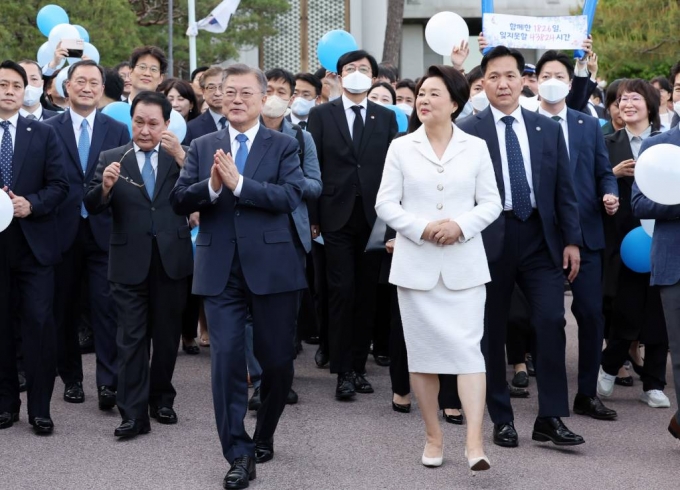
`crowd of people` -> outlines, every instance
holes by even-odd
[[[473,472],[491,468],[483,447],[483,409],[489,408],[494,445],[513,448],[520,444],[510,398],[529,396],[530,377],[535,377],[539,405],[531,439],[570,447],[586,442],[562,421],[572,412],[600,420],[616,419],[615,407],[603,405],[616,386],[633,386],[632,368],[642,379],[641,401],[654,408],[671,407],[664,390],[669,346],[678,395],[680,377],[680,207],[653,203],[634,184],[635,161],[648,147],[661,143],[679,144],[680,63],[667,78],[616,80],[606,85],[597,79],[597,58],[588,39],[582,60],[547,50],[533,66],[516,50],[498,46],[486,52],[480,65],[465,73],[468,43],[453,49],[450,66],[433,65],[418,80],[400,79],[398,70],[360,49],[340,56],[336,70],[294,74],[280,66],[265,72],[242,64],[198,67],[189,81],[165,77],[169,60],[155,45],[136,48],[128,59],[110,70],[86,59],[64,67],[67,50],[57,46],[52,62],[42,67],[30,59],[0,63],[0,185],[13,201],[14,220],[0,235],[0,359],[0,430],[19,421],[20,391],[26,391],[28,421],[38,435],[54,432],[50,406],[57,373],[66,403],[84,403],[82,352],[95,351],[98,408],[117,409],[122,417],[114,436],[127,439],[151,431],[150,418],[165,425],[178,423],[172,379],[179,348],[191,356],[210,346],[213,400],[218,433],[229,468],[223,487],[245,489],[256,476],[256,466],[274,458],[274,434],[285,405],[296,403],[294,360],[304,342],[318,346],[314,363],[335,375],[335,399],[343,401],[374,392],[366,367],[369,356],[391,372],[393,411],[409,413],[413,388],[426,429],[422,465],[439,467],[444,459],[439,409],[446,423],[467,424],[466,457]],[[650,274],[634,272],[621,261],[620,242],[642,219],[655,219]],[[578,388],[570,402],[566,378],[565,289],[570,290],[578,331]],[[131,128],[100,111],[119,100],[130,104]],[[188,122],[182,142],[168,127],[173,109]],[[248,410],[257,410],[256,432],[249,436],[243,422]],[[408,130],[399,132],[395,112],[389,105],[409,117]],[[668,431],[680,439],[680,418],[672,416]],[[60,70],[68,70],[63,88],[54,83]]]

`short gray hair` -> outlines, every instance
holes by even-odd
[[[251,67],[245,64],[241,63],[237,63],[232,65],[231,65],[224,69],[224,82],[230,76],[246,75],[250,74],[254,75],[260,85],[261,90],[264,95],[267,91],[267,80],[265,75],[260,69],[255,67]]]

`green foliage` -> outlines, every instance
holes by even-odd
[[[625,77],[637,77],[649,80],[658,75],[668,76],[671,66],[680,59],[680,7],[677,0],[600,0],[598,6],[593,26],[594,50],[598,54],[600,70],[598,74],[609,80]]]
[[[168,0],[2,0],[2,21],[0,25],[0,44],[3,48],[3,58],[19,59],[24,58],[35,59],[38,48],[48,39],[39,32],[36,23],[37,13],[42,6],[52,3],[59,5],[67,11],[71,23],[82,25],[90,34],[90,42],[100,51],[102,65],[112,66],[128,58],[130,53],[135,47],[147,44],[153,44],[167,50],[168,42],[167,32],[168,10]],[[200,30],[197,39],[198,65],[218,63],[235,56],[241,46],[258,46],[264,38],[276,34],[274,23],[277,16],[288,11],[290,7],[288,0],[242,0],[225,33],[215,34]],[[188,25],[187,0],[174,0],[173,16],[174,26],[173,42],[174,46],[175,75],[188,76],[189,60],[187,29]],[[196,0],[196,20],[206,17],[221,0]]]

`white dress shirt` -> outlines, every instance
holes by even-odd
[[[218,131],[222,129],[220,122],[219,122],[221,118],[226,117],[222,114],[219,114],[213,111],[211,110],[213,109],[208,109],[208,110],[214,121]],[[225,124],[227,123],[225,120]]]
[[[6,120],[10,122],[9,130],[12,142],[13,149],[15,148],[16,136],[17,126],[19,115],[18,111],[17,113],[8,119]],[[4,134],[4,130],[0,126],[0,142]],[[7,121],[4,119],[0,119],[0,121]]]
[[[231,154],[235,163],[236,155],[240,147],[240,144],[236,138],[240,133],[230,125],[227,128],[229,132],[231,150]],[[244,133],[248,138],[245,143],[249,154],[251,150],[253,142],[260,128],[260,124],[259,122]],[[212,188],[210,184],[208,185],[211,202],[214,202],[222,192],[223,187],[222,185],[216,193]],[[240,197],[241,190],[243,185],[243,176],[239,174],[239,179],[236,187],[233,192],[235,197]]]
[[[362,107],[361,113],[365,125],[366,118],[367,106],[367,97],[362,100],[359,104],[355,103],[348,98],[343,94],[342,96],[342,100],[349,129],[350,137],[353,138],[353,127],[356,115],[352,107],[357,106],[357,105]]]
[[[133,142],[133,145],[140,173],[142,173],[146,158],[145,151],[140,148],[137,144]],[[154,147],[154,151],[155,150],[150,159],[154,174],[154,180],[157,176],[158,158],[160,147],[160,143]]]
[[[303,119],[299,119],[292,111],[290,115],[292,124],[299,125],[300,122],[307,122],[307,118]]]
[[[85,118],[75,112],[76,111],[71,110],[70,112],[75,138],[76,146],[77,146],[81,135],[82,129],[82,123],[83,119],[86,119],[88,123],[87,129],[89,138],[91,145],[96,112],[96,110],[94,110]]]
[[[490,105],[490,108],[495,122],[501,157],[502,170],[505,193],[505,201],[503,204],[505,211],[512,210],[512,197],[509,168],[507,156],[505,133],[506,133],[506,124],[500,119],[507,115]],[[533,186],[532,173],[529,142],[525,124],[521,110],[521,106],[517,106],[519,107],[510,115],[515,119],[512,127],[517,136],[522,154],[524,163],[525,171],[530,192],[530,199],[532,207],[536,209],[536,201]]]
[[[41,104],[38,104],[38,105],[35,111],[31,113],[22,107],[20,108],[19,113],[22,117],[26,117],[30,115],[31,115],[35,116],[36,120],[41,121],[43,120],[43,109]]]
[[[565,105],[559,113],[554,115],[546,111],[541,107],[539,106],[538,113],[550,118],[554,116],[559,116],[560,120],[559,122],[562,128],[563,134],[565,139],[567,151],[569,154],[569,134],[567,118],[568,109],[565,103]]]

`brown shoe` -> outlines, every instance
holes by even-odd
[[[674,415],[671,420],[668,427],[668,431],[677,439],[680,439],[680,424],[677,419],[677,416]]]

